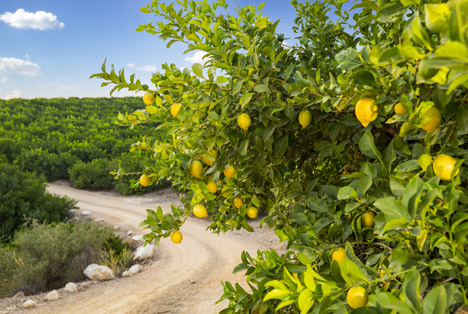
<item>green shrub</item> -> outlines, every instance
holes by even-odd
[[[0,298],[12,295],[19,291],[30,294],[62,287],[69,281],[75,282],[84,280],[83,270],[91,263],[100,263],[118,265],[118,272],[129,266],[131,262],[131,253],[121,238],[114,235],[112,228],[95,222],[65,223],[60,223],[53,225],[47,225],[34,222],[30,228],[17,233],[10,247],[0,250]]]
[[[45,190],[46,186],[42,177],[37,178],[34,174],[21,171],[18,166],[9,164],[0,164],[0,241],[10,239],[19,228],[29,219],[35,219],[41,222],[59,222],[69,219],[71,216],[70,210],[75,207],[76,202],[66,197],[59,197],[48,194]]]
[[[86,188],[95,189],[107,189],[112,188],[113,184],[113,177],[109,174],[113,168],[113,164],[110,160],[96,159],[88,163],[80,162],[76,164],[71,168],[69,173],[71,182],[74,187],[82,189]]]
[[[17,162],[21,169],[30,172],[34,172],[39,175],[44,175],[49,182],[61,179],[66,179],[69,177],[68,173],[69,169],[80,159],[68,152],[60,154],[51,153],[41,149],[33,149],[35,150],[24,151],[19,157]]]

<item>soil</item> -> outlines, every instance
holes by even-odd
[[[240,263],[241,252],[245,250],[255,257],[257,250],[266,250],[270,248],[282,249],[272,230],[259,227],[259,219],[250,222],[255,229],[255,233],[250,233],[244,230],[229,232],[218,236],[206,230],[210,220],[190,217],[182,227],[183,240],[181,244],[174,244],[168,239],[162,239],[156,250],[155,258],[142,272],[132,277],[115,279],[110,281],[98,283],[89,281],[78,285],[78,293],[72,293],[59,289],[60,299],[56,301],[45,301],[45,294],[25,297],[21,295],[0,301],[0,313],[41,313],[45,314],[60,313],[68,314],[79,313],[156,313],[160,314],[179,313],[216,313],[227,307],[227,301],[215,304],[223,292],[221,281],[240,282],[245,288],[243,273],[233,274],[232,270]],[[139,223],[146,218],[146,208],[156,209],[160,205],[164,211],[170,210],[170,204],[180,205],[178,195],[170,188],[140,196],[122,196],[114,192],[97,192],[73,189],[68,182],[60,181],[49,184],[48,189],[50,193],[69,197],[78,201],[76,216],[80,216],[82,211],[89,211],[92,219],[101,219],[109,225],[119,225],[119,232],[127,238],[127,231],[132,230],[132,236],[144,234],[146,231],[138,228]],[[20,305],[27,299],[36,300],[37,306],[31,309],[22,309]]]

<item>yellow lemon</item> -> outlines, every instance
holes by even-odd
[[[346,257],[345,253],[345,249],[343,248],[339,248],[335,250],[332,255],[332,260],[337,262],[338,264],[342,264],[341,263]]]
[[[176,231],[171,234],[170,238],[174,244],[175,242],[176,244],[181,243],[181,242],[183,238],[182,233],[180,231]]]
[[[202,166],[201,162],[197,161],[192,161],[189,166],[189,170],[191,174],[195,177],[199,178],[201,175],[203,170],[203,166]]]
[[[251,124],[251,120],[248,114],[242,113],[244,114],[239,115],[238,119],[237,120],[239,127],[247,131],[249,127]]]
[[[361,218],[362,225],[365,227],[372,227],[374,223],[374,214],[371,212],[367,212],[363,214]]]
[[[207,191],[210,193],[216,193],[217,191],[217,186],[216,182],[212,181],[209,181],[207,184]]]
[[[209,165],[213,165],[216,161],[217,156],[217,152],[214,150],[209,150],[208,152],[201,156],[202,160],[206,163],[205,164]]]
[[[145,175],[142,175],[139,180],[140,184],[145,187],[149,186],[150,184],[150,180],[149,176]]]
[[[407,112],[406,110],[401,103],[397,103],[394,107],[394,110],[396,114],[406,114]]]
[[[347,300],[348,304],[351,308],[355,309],[366,306],[368,302],[368,295],[366,291],[363,287],[353,287],[348,291],[347,296]]]
[[[378,107],[374,99],[368,98],[364,98],[360,100],[356,103],[355,110],[355,114],[357,118],[361,123],[364,127],[366,127],[373,121],[378,117]]]
[[[182,105],[178,103],[174,103],[170,108],[171,115],[175,118],[176,118],[179,111],[182,106]]]
[[[247,211],[247,216],[252,219],[254,219],[258,217],[258,209],[254,207],[249,207]]]
[[[155,98],[154,94],[149,92],[148,92],[144,94],[143,99],[143,100],[146,105],[150,105],[154,102]]]
[[[298,118],[299,122],[303,128],[305,128],[310,125],[310,124],[312,120],[312,116],[310,112],[311,111],[306,110],[302,110],[300,113]]]
[[[239,197],[235,197],[234,200],[234,205],[236,208],[240,208],[243,204],[243,200],[240,198]]]
[[[193,213],[196,217],[201,218],[207,217],[208,216],[206,207],[200,204],[196,205],[195,205],[193,209]]]
[[[434,160],[433,165],[433,169],[435,174],[439,176],[442,180],[449,181],[451,180],[451,175],[454,169],[455,163],[456,165],[456,160],[452,157],[448,155],[442,154],[441,154]],[[456,170],[455,176],[459,174],[459,169]]]
[[[432,107],[426,111],[422,116],[423,121],[424,120],[428,120],[420,127],[428,133],[432,133],[433,131],[437,129],[441,122],[441,115],[439,109],[435,107]]]
[[[232,165],[228,165],[228,167],[223,170],[225,171],[223,171],[225,176],[227,177],[225,178],[231,178],[235,173],[235,169]]]

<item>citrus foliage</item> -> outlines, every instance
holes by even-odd
[[[213,221],[209,228],[216,232],[242,227],[251,231],[246,213],[252,206],[267,215],[261,221],[273,227],[281,240],[288,242],[289,251],[281,256],[274,251],[259,252],[257,259],[245,253],[236,271],[246,271],[250,292],[226,282],[223,298],[231,301],[223,313],[332,312],[379,313],[448,313],[467,303],[468,275],[468,196],[465,167],[468,126],[468,0],[424,3],[412,0],[390,1],[358,0],[350,12],[343,10],[343,1],[291,1],[297,11],[294,29],[298,42],[290,47],[276,31],[277,22],[272,22],[253,6],[236,9],[236,16],[227,14],[225,1],[210,3],[179,0],[177,5],[154,1],[141,11],[157,15],[159,22],[140,26],[137,30],[157,35],[171,45],[177,41],[187,45],[187,51],[205,51],[204,64],[193,64],[192,71],[165,64],[163,73],[154,73],[149,91],[155,94],[155,102],[131,118],[122,116],[122,122],[133,125],[150,121],[161,121],[172,136],[140,148],[155,152],[147,167],[151,180],[170,179],[179,188],[190,191],[183,200],[185,211],[173,207],[173,214],[151,211],[143,224],[152,231],[146,240],[157,242],[179,228],[195,205],[204,204]],[[127,83],[123,71],[107,73],[104,65],[103,72],[94,75],[116,84],[115,89],[146,90],[133,76]],[[211,150],[217,152],[212,164],[200,161]],[[209,181],[217,182],[217,193],[207,192]],[[176,117],[169,110],[174,103],[181,104]],[[201,172],[194,175],[192,167],[197,162],[201,164]],[[242,197],[243,203],[238,209],[234,202],[235,197]],[[326,15],[332,10],[338,18],[336,22]],[[310,119],[300,115],[305,109],[311,113]]]

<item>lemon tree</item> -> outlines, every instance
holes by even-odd
[[[115,85],[114,90],[144,91],[153,94],[155,102],[148,104],[143,98],[141,110],[120,116],[119,123],[133,126],[155,120],[169,132],[164,140],[146,140],[147,145],[133,147],[151,152],[142,171],[153,182],[163,179],[170,180],[176,188],[186,191],[181,197],[183,208],[173,207],[171,213],[150,210],[142,225],[150,230],[145,240],[158,242],[176,232],[191,213],[199,217],[210,215],[212,232],[221,232],[243,228],[252,232],[251,220],[261,216],[260,224],[273,228],[280,240],[287,243],[287,252],[262,251],[255,258],[244,251],[235,272],[245,272],[249,290],[225,281],[221,300],[230,300],[223,313],[452,313],[468,305],[468,198],[466,166],[468,139],[468,0],[400,1],[291,1],[297,12],[293,30],[298,36],[287,41],[276,30],[278,24],[262,14],[263,5],[238,7],[232,16],[225,1],[199,2],[183,0],[171,4],[155,0],[140,10],[156,17],[159,22],[140,25],[137,30],[158,36],[170,46],[175,43],[184,44],[188,51],[204,51],[203,64],[195,63],[191,69],[178,69],[174,64],[163,64],[146,87],[132,75],[127,79],[123,71],[107,70],[104,62],[101,73],[93,75]]]

